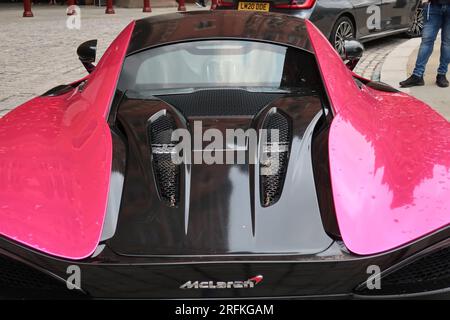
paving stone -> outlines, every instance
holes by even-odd
[[[0,53],[0,117],[11,109],[59,84],[69,83],[77,80],[86,74],[76,54],[76,49],[79,44],[90,39],[98,39],[98,47],[97,62],[108,46],[124,27],[134,19],[138,19],[152,15],[175,12],[177,8],[155,8],[152,13],[143,13],[141,9],[132,9],[116,8],[116,15],[104,15],[105,9],[91,6],[81,7],[81,26],[80,30],[66,28],[67,17],[64,6],[33,6],[34,18],[21,18],[23,7],[19,5],[10,5],[0,4],[0,42],[2,46]],[[198,10],[196,6],[188,5],[188,10]]]

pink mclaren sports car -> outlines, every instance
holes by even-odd
[[[345,42],[345,56],[341,57],[310,21],[274,13],[223,11],[201,11],[157,16],[131,22],[116,38],[95,66],[96,39],[83,43],[77,50],[88,76],[74,83],[58,86],[14,109],[0,120],[0,297],[161,298],[335,297],[360,298],[411,297],[421,295],[450,297],[450,123],[424,103],[385,84],[362,78],[351,71],[362,54],[362,46],[354,40]],[[195,148],[183,152],[183,159],[211,154],[207,142],[195,146],[196,136],[224,135],[231,130],[256,132],[256,147],[251,147],[249,135],[242,141],[228,141],[216,150],[242,162],[173,161],[178,147],[175,132],[191,133]],[[264,130],[278,133],[263,138]],[[82,281],[73,277],[78,272]]]

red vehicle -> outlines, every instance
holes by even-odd
[[[81,296],[106,298],[295,297],[315,296],[378,297],[429,295],[449,296],[450,280],[450,123],[424,103],[384,84],[362,78],[351,71],[362,52],[362,46],[351,41],[345,43],[347,66],[328,41],[310,21],[290,16],[268,13],[214,11],[183,13],[152,17],[131,22],[109,47],[95,67],[95,40],[80,45],[78,53],[89,74],[77,82],[57,87],[13,110],[0,120],[0,293],[3,297],[74,294],[65,287],[68,267],[78,266],[82,271]],[[243,164],[173,163],[174,143],[173,133],[180,128],[194,134],[195,121],[201,121],[204,127],[222,133],[230,129],[272,129],[281,132],[277,144],[263,144],[260,134],[256,150],[234,141],[221,147],[222,152],[245,153]],[[372,290],[366,286],[367,269],[376,265],[380,270],[382,287]],[[278,153],[278,168],[263,175],[263,170],[272,163],[249,162],[265,153]],[[200,145],[191,154],[204,154],[207,150]]]

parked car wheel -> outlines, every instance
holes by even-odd
[[[424,26],[424,22],[425,22],[423,13],[424,9],[423,6],[420,5],[416,10],[414,18],[412,23],[409,29],[406,34],[407,34],[407,36],[412,38],[415,37],[420,37]]]
[[[353,22],[347,16],[343,16],[338,19],[333,28],[330,37],[330,41],[335,48],[341,56],[344,54],[344,44],[345,40],[352,39],[355,37],[355,28]]]

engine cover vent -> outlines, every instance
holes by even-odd
[[[201,90],[186,94],[159,95],[156,97],[162,100],[178,109],[185,117],[200,116],[244,116],[248,115],[252,116],[258,113],[264,107],[273,101],[283,96],[285,94],[274,93],[251,92],[239,89],[212,89],[208,90]]]
[[[173,162],[171,156],[175,146],[174,142],[172,140],[172,132],[177,129],[174,119],[164,110],[151,117],[147,130],[150,144],[152,167],[160,199],[166,203],[170,207],[174,207],[178,206],[180,195],[180,165]]]
[[[267,207],[273,205],[280,199],[286,175],[292,138],[291,122],[287,115],[280,112],[274,107],[266,116],[262,125],[262,130],[260,148],[260,181],[261,203],[262,207]]]

